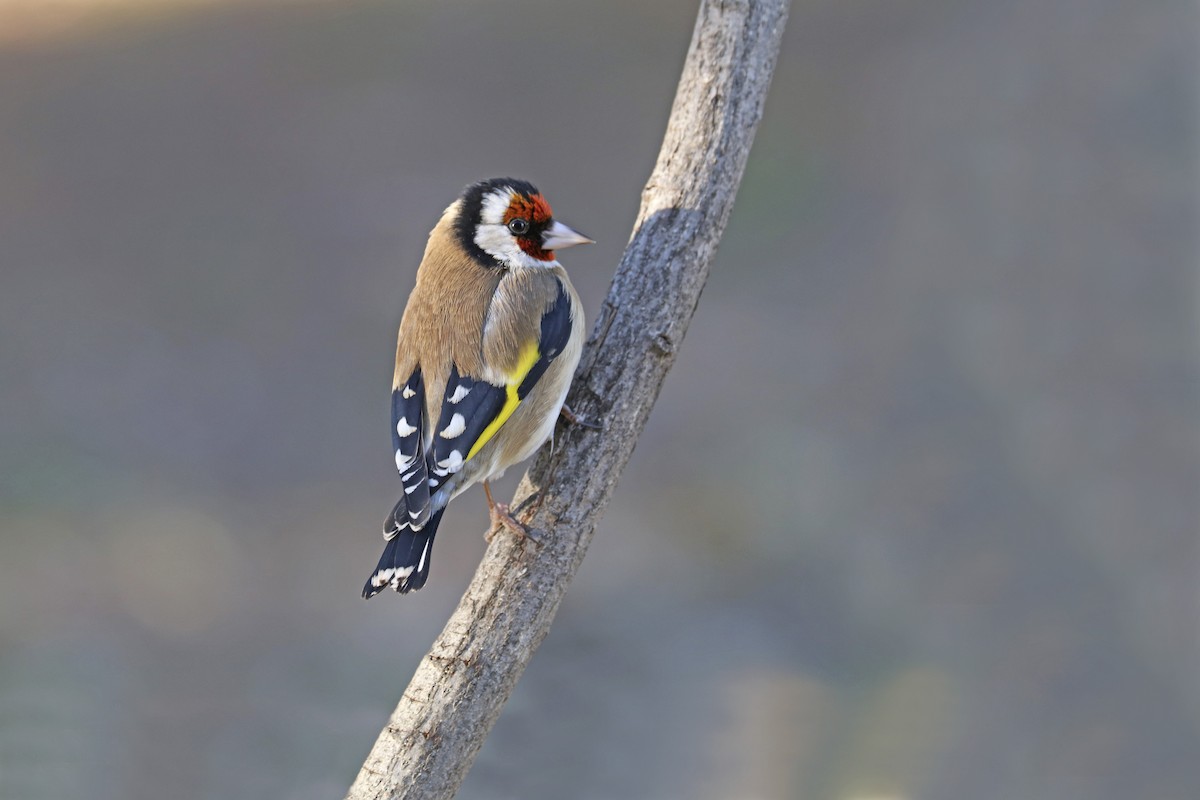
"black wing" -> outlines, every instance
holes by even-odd
[[[392,396],[392,434],[396,464],[402,480],[403,494],[385,523],[383,531],[385,539],[391,540],[403,529],[419,530],[428,522],[431,513],[429,480],[427,457],[424,444],[425,416],[424,384],[421,369],[417,367],[404,385],[395,389]]]

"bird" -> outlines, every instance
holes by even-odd
[[[434,538],[447,504],[472,485],[483,482],[492,521],[521,532],[506,505],[492,500],[489,482],[502,476],[508,467],[529,457],[551,436],[581,354],[584,335],[584,315],[580,299],[555,253],[593,240],[556,220],[546,199],[533,184],[517,178],[494,178],[471,184],[445,210],[431,232],[399,328],[391,398],[392,442],[403,493],[383,524],[384,552],[361,594],[368,599],[389,587],[402,594],[422,588],[428,579]]]

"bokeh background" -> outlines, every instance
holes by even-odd
[[[1179,800],[1200,796],[1200,619],[1197,268],[1197,7],[1182,0],[796,0],[764,122],[712,278],[665,391],[558,619],[463,786],[461,798],[932,800]],[[430,584],[417,595],[358,599],[380,549],[379,526],[397,491],[387,430],[393,337],[430,226],[466,182],[509,173],[538,182],[562,218],[600,241],[564,257],[593,318],[619,257],[655,156],[696,12],[693,1],[587,3],[0,0],[0,799],[116,800],[340,797],[483,553],[484,499],[472,491],[447,513]]]

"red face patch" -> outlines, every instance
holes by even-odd
[[[548,222],[552,217],[552,212],[549,205],[541,194],[536,194],[530,197],[520,194],[515,194],[510,202],[504,218],[506,225],[512,218],[523,217],[535,225]]]
[[[546,261],[554,260],[554,252],[541,248],[541,232],[552,219],[552,212],[549,205],[541,194],[536,194],[530,197],[515,193],[503,217],[506,225],[513,219],[522,218],[530,223],[528,235],[517,235],[516,240],[523,252],[536,259]]]

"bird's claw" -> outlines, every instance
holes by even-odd
[[[522,539],[529,539],[536,542],[537,540],[529,528],[514,518],[510,512],[510,508],[508,504],[495,501],[489,510],[490,516],[490,523],[489,528],[485,535],[485,541],[490,543],[497,533],[505,527]]]
[[[593,430],[602,430],[602,425],[596,422],[591,421],[577,415],[564,403],[560,410],[560,415],[570,424]]]
[[[488,503],[490,523],[489,527],[484,536],[486,542],[490,543],[497,533],[503,528],[507,528],[521,539],[528,539],[537,543],[537,538],[533,534],[530,528],[515,519],[511,512],[509,504],[493,500],[489,484],[485,480],[484,484],[485,494]]]

